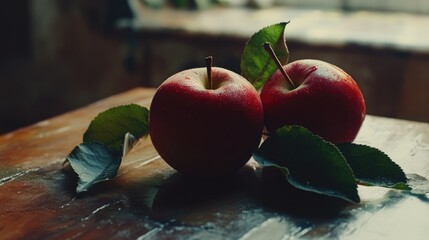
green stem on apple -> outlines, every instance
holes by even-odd
[[[205,61],[207,70],[207,74],[209,89],[213,89],[212,86],[212,76],[211,78],[213,58],[212,56],[207,56],[209,57],[206,57]]]
[[[283,67],[275,53],[270,43],[269,42],[265,42],[263,45],[263,46],[265,50],[270,56],[272,60],[273,60],[277,67],[280,71],[286,80],[289,86],[287,87],[290,89],[295,89],[296,87],[295,85],[289,76],[285,71],[283,68]]]

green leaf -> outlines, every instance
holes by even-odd
[[[352,171],[341,153],[336,146],[313,134],[305,128],[300,126],[286,126],[277,130],[275,133],[262,143],[261,147],[254,153],[255,160],[262,166],[275,166],[279,167],[285,175],[290,184],[297,188],[308,191],[314,192],[344,199],[348,201],[358,203],[360,199],[358,194],[356,181]]]
[[[147,135],[149,130],[149,109],[134,104],[130,104],[109,109],[99,114],[90,124],[83,138],[84,142],[73,149],[66,159],[63,165],[63,170],[67,171],[71,170],[75,172],[79,179],[76,191],[78,193],[86,191],[96,183],[102,181],[113,179],[116,175],[122,160],[133,147],[140,137]]]
[[[255,88],[259,89],[266,81],[277,69],[276,65],[267,52],[266,53],[262,45],[266,42],[270,43],[274,51],[282,64],[283,65],[287,63],[289,55],[284,36],[284,31],[288,22],[282,22],[280,23],[268,26],[262,29],[253,35],[245,45],[241,59],[240,65],[242,76],[252,83]]]
[[[120,152],[116,151],[102,143],[96,142],[85,142],[75,147],[72,152],[68,155],[67,160],[79,178],[78,185],[76,191],[78,193],[87,191],[94,184],[98,182],[113,179],[116,175],[122,159]]]
[[[126,133],[124,137],[121,151],[118,151],[100,142],[85,142],[75,147],[66,159],[63,165],[63,170],[67,171],[71,170],[76,173],[79,179],[76,191],[77,193],[81,193],[87,191],[95,184],[101,181],[111,180],[116,176],[121,163],[124,158],[135,145],[137,140],[132,134]]]
[[[371,186],[376,186],[387,187],[405,190],[409,190],[406,184],[407,180],[406,176],[401,167],[391,160],[388,155],[378,149],[369,146],[351,143],[342,143],[337,145],[337,146],[344,156],[352,169],[356,178],[359,182],[359,183]]]
[[[124,137],[127,132],[131,133],[137,139],[148,134],[149,126],[149,119],[148,121],[149,111],[147,108],[134,104],[130,104],[109,109],[99,114],[90,124],[87,130],[84,134],[83,139],[84,142],[92,142],[94,141],[103,143],[118,151],[120,150]]]

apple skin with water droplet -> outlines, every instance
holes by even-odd
[[[263,105],[265,121],[265,126],[269,132],[286,125],[299,125],[309,129],[312,132],[333,143],[352,142],[358,133],[365,117],[366,112],[366,108],[363,95],[359,87],[350,75],[335,65],[319,60],[305,59],[292,62],[283,66],[283,68],[295,86],[291,87],[279,69],[266,81],[260,94]]]
[[[263,109],[259,94],[247,80],[238,74],[223,68],[212,67],[211,72],[211,84],[209,84],[207,70],[206,68],[188,69],[173,75],[160,85],[155,94],[150,109],[150,137],[155,148],[162,158],[173,168],[186,175],[202,177],[213,177],[231,174],[241,168],[250,158],[253,150],[257,149],[261,139],[263,124]]]

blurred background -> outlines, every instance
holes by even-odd
[[[330,62],[346,70],[360,85],[365,97],[369,114],[412,120],[429,122],[429,27],[429,1],[421,0],[401,1],[397,0],[162,0],[18,0],[1,3],[0,12],[0,133],[5,133],[50,117],[72,110],[108,96],[139,86],[156,87],[169,76],[183,69],[203,66],[205,56],[214,55],[214,65],[240,72],[239,63],[244,44],[253,33],[266,25],[290,20],[285,32],[291,61],[304,58],[316,58]]]

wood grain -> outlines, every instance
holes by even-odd
[[[154,149],[149,138],[142,139],[126,158],[120,167],[118,175],[113,181],[98,184],[85,196],[76,197],[74,193],[75,179],[61,171],[62,162],[75,145],[82,141],[82,135],[91,120],[100,112],[114,106],[130,103],[135,103],[149,107],[155,89],[138,88],[92,104],[88,106],[0,136],[0,239],[264,239],[294,239],[298,238],[317,239],[427,239],[429,232],[429,205],[428,195],[416,195],[375,187],[358,187],[362,200],[361,204],[350,204],[343,201],[302,192],[292,189],[269,170],[262,170],[252,160],[234,176],[227,179],[219,179],[215,181],[190,179],[178,174],[161,159]],[[384,151],[408,173],[429,178],[429,124],[368,116],[356,141],[376,147]]]

